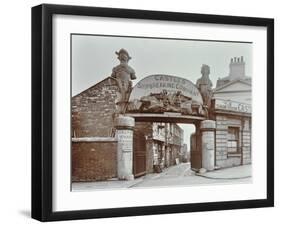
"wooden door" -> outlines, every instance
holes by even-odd
[[[191,168],[195,170],[199,170],[202,166],[202,157],[201,140],[201,135],[197,129],[196,133],[191,135],[190,142],[190,154]]]
[[[133,147],[133,172],[135,177],[138,177],[146,174],[146,140],[144,134],[141,132],[136,131],[134,132]]]

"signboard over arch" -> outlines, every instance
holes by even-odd
[[[154,113],[175,112],[179,113],[183,115],[196,115],[205,116],[206,112],[203,108],[203,100],[201,94],[195,85],[190,81],[186,79],[179,77],[170,75],[158,74],[150,75],[146,77],[137,83],[132,90],[127,107],[126,112],[137,113]]]
[[[183,94],[182,95],[187,97],[199,103],[199,104],[203,104],[202,96],[196,86],[190,81],[186,79],[180,77],[169,75],[160,74],[156,74],[154,75],[150,75],[146,77],[141,80],[134,86],[130,96],[129,101],[138,100],[142,99],[141,98],[141,97],[150,95],[152,93],[160,93],[164,90],[171,94],[171,93],[175,93],[179,91]]]

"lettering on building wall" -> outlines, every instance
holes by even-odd
[[[132,146],[133,132],[130,130],[119,130],[118,133],[118,139],[120,143],[122,146],[122,152],[132,152]]]
[[[236,102],[235,101],[225,100],[216,99],[215,102],[215,109],[231,111],[246,113],[251,113],[251,106],[248,104]]]

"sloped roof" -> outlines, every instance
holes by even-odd
[[[214,89],[213,92],[216,92],[221,91],[227,87],[228,87],[236,83],[242,83],[249,86],[250,88],[251,86],[251,82],[247,80],[243,79],[237,79],[232,81],[231,81],[225,84]]]
[[[99,82],[82,91],[71,98],[75,98],[79,96],[93,88],[99,85],[107,80],[112,80],[116,81],[116,79],[110,76],[107,77]]]

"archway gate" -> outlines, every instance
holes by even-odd
[[[208,170],[213,170],[215,161],[214,154],[215,153],[214,138],[215,122],[208,119],[208,109],[204,104],[201,94],[195,85],[187,79],[169,75],[151,75],[146,77],[137,83],[132,90],[129,98],[126,103],[122,102],[122,109],[126,110],[117,118],[116,123],[118,146],[118,177],[121,179],[131,179],[135,176],[143,175],[146,171],[145,162],[146,162],[145,143],[147,138],[141,132],[137,132],[141,139],[134,143],[134,132],[135,122],[148,122],[185,123],[195,125],[196,131],[192,143],[194,148],[191,151],[191,167],[196,169],[205,168]]]
[[[215,164],[215,122],[211,120],[204,120],[204,118],[186,118],[160,117],[156,118],[144,117],[137,117],[137,115],[129,114],[131,115],[125,115],[119,116],[118,120],[119,124],[116,126],[117,130],[116,130],[118,142],[118,160],[117,164],[118,168],[117,170],[119,179],[132,179],[135,177],[143,175],[146,173],[146,147],[145,145],[147,141],[145,137],[144,133],[139,134],[141,138],[134,144],[134,130],[135,122],[162,122],[181,123],[194,124],[196,129],[194,136],[195,138],[192,143],[194,146],[191,151],[191,168],[199,170],[200,168],[204,168],[207,170],[214,170]]]
[[[126,116],[134,118],[136,124],[139,122],[143,123],[144,122],[155,123],[156,122],[162,123],[191,124],[195,126],[195,132],[192,136],[192,140],[191,142],[192,146],[190,149],[191,164],[191,168],[196,169],[196,170],[202,168],[202,164],[201,137],[202,135],[200,129],[200,123],[206,119],[204,117],[192,116],[185,116],[175,115],[171,113],[167,113],[163,115],[155,114],[140,114],[136,113],[134,114],[126,114]],[[145,137],[144,131],[140,131],[135,129],[134,131],[133,150],[133,159],[134,161],[133,166],[134,172],[134,176],[140,176],[145,174],[148,167],[146,169],[146,149],[151,147],[151,139]],[[145,144],[148,143],[148,145]]]

